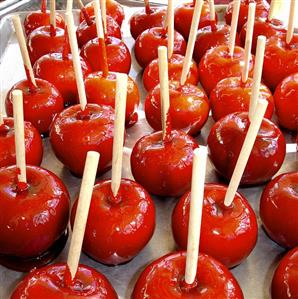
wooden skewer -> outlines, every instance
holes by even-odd
[[[46,0],[42,0],[41,3],[41,11],[42,13],[46,13],[46,7],[47,5]]]
[[[56,0],[50,0],[50,24],[54,27],[52,28],[56,29]]]
[[[126,74],[122,74],[118,73],[117,76],[116,88],[115,109],[114,133],[113,146],[112,169],[112,175],[111,188],[114,196],[118,195],[119,186],[120,188],[122,170],[123,148],[125,128],[125,118],[126,106],[127,90],[127,86],[128,78]]]
[[[82,1],[81,0],[77,0],[78,4],[80,8],[81,9],[85,7]]]
[[[291,41],[294,33],[295,26],[295,22],[296,6],[296,0],[291,0],[290,10],[289,17],[289,21],[287,31],[286,42],[288,45]]]
[[[260,99],[257,105],[257,112],[254,116],[251,122],[245,139],[238,158],[235,168],[226,193],[224,203],[227,207],[231,205],[233,201],[239,185],[242,177],[250,155],[263,119],[268,103],[266,100]]]
[[[204,193],[204,187],[206,170],[207,158],[207,151],[206,147],[200,147],[194,151],[192,174],[191,194],[190,209],[189,226],[188,235],[187,254],[186,259],[185,282],[190,285],[194,283],[196,277],[199,252],[202,213]]]
[[[242,82],[244,83],[247,81],[249,72],[249,68],[251,56],[252,41],[253,35],[255,16],[256,4],[254,3],[250,3],[249,6],[248,16],[247,27],[245,45],[244,62],[244,66],[242,72]]]
[[[104,39],[104,32],[102,19],[100,7],[99,2],[98,0],[94,0],[93,3],[95,18],[96,22],[97,34],[99,39]]]
[[[149,0],[144,0],[146,13],[147,14],[149,15],[150,13],[150,4]]]
[[[3,104],[2,99],[1,97],[0,106],[0,126],[4,123],[3,114]]]
[[[256,52],[254,69],[253,80],[252,90],[251,94],[249,110],[249,119],[252,120],[254,116],[259,96],[260,89],[262,77],[263,64],[265,51],[266,41],[266,37],[264,36],[258,36]]]
[[[81,65],[80,61],[80,57],[78,49],[78,45],[75,31],[74,22],[73,16],[71,12],[66,12],[65,17],[66,15],[66,22],[67,24],[69,41],[71,49],[73,63],[78,91],[81,110],[84,110],[87,104],[86,94],[85,90],[83,77]]]
[[[21,90],[15,90],[12,92],[13,100],[13,109],[14,121],[15,141],[16,161],[16,165],[20,172],[18,175],[18,181],[21,182],[25,183],[27,182],[26,175],[26,162],[25,149],[24,126],[23,103],[23,95]]]
[[[170,102],[169,95],[169,88],[168,69],[167,48],[164,46],[160,46],[158,49],[158,64],[159,68],[160,88],[161,110],[162,128],[163,136],[163,140],[165,140],[167,132],[167,121],[169,109],[170,104],[168,103]]]
[[[268,16],[268,20],[270,21],[274,18],[276,11],[277,5],[279,0],[271,0],[269,12]]]
[[[78,202],[72,235],[67,261],[71,276],[72,279],[74,279],[78,268],[81,252],[85,231],[91,200],[92,196],[93,188],[95,181],[98,166],[99,158],[99,153],[90,150],[87,154],[81,186]]]
[[[106,4],[106,0],[100,0],[100,6],[102,15],[102,19],[103,23],[104,33],[107,34],[107,19]]]
[[[232,57],[234,54],[235,42],[237,31],[238,20],[240,7],[240,0],[234,0],[233,5],[233,9],[231,26],[231,30],[229,40],[229,52]]]
[[[181,85],[184,85],[186,81],[188,72],[189,72],[192,60],[193,52],[195,44],[198,25],[199,25],[200,17],[203,5],[203,0],[197,0],[195,4],[193,17],[192,20],[189,38],[187,46],[185,58],[184,57],[182,72],[180,81]]]
[[[173,0],[168,0],[168,8],[167,12],[168,22],[168,59],[170,59],[172,57],[174,48],[174,13]]]
[[[216,20],[215,11],[214,0],[209,0],[210,17],[210,21],[214,21]]]
[[[18,15],[16,15],[12,17],[12,19],[14,26],[19,45],[24,65],[26,69],[26,73],[28,73],[29,77],[29,81],[35,86],[33,87],[37,87],[37,86],[33,71],[26,44],[26,42],[23,30],[20,19]]]
[[[73,0],[67,0],[66,11],[67,12],[72,12],[73,6]]]

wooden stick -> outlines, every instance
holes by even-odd
[[[249,119],[252,120],[254,116],[259,96],[260,89],[262,77],[263,64],[265,51],[266,41],[266,37],[264,36],[258,36],[255,60],[253,79],[253,83],[252,88],[250,101],[249,112]]]
[[[168,7],[167,11],[168,23],[168,59],[170,59],[172,57],[174,48],[174,13],[173,0],[168,0]]]
[[[54,27],[52,28],[56,29],[56,0],[50,0],[50,24]]]
[[[71,12],[66,12],[65,17],[66,15],[66,20],[68,31],[68,35],[71,49],[73,64],[74,69],[75,73],[77,87],[78,91],[81,110],[84,110],[87,104],[86,94],[85,90],[83,77],[81,65],[80,61],[80,57],[78,49],[78,45],[75,31],[73,15]]]
[[[72,279],[74,279],[78,268],[81,252],[85,231],[91,200],[92,196],[93,188],[95,181],[98,166],[99,158],[99,153],[90,150],[87,154],[81,186],[78,202],[72,235],[70,246],[68,254],[67,262],[71,275]]]
[[[233,3],[233,9],[231,26],[231,30],[229,40],[229,52],[232,57],[234,54],[235,42],[237,31],[238,20],[240,7],[240,0],[234,0]]]
[[[24,126],[23,103],[23,95],[21,90],[15,90],[12,92],[13,100],[13,111],[14,119],[15,143],[16,161],[16,165],[20,172],[18,175],[18,181],[26,183],[27,182],[26,175],[26,156],[25,147]]]
[[[276,11],[277,5],[279,0],[271,0],[269,12],[268,16],[268,20],[270,21],[274,18]]]
[[[67,0],[66,11],[67,12],[72,12],[73,6],[73,0]]]
[[[246,82],[248,78],[249,70],[251,55],[252,42],[254,26],[255,16],[256,4],[254,3],[250,3],[249,6],[248,17],[246,35],[245,45],[244,62],[244,66],[242,72],[242,82],[244,83]]]
[[[195,45],[196,37],[202,9],[203,5],[203,0],[197,0],[195,4],[193,17],[192,20],[191,26],[190,33],[187,46],[185,58],[184,57],[182,72],[180,81],[181,85],[184,85],[186,81],[188,72],[189,72],[192,60],[194,47]]]
[[[104,33],[107,34],[107,20],[106,5],[106,0],[100,0],[100,5],[102,17],[103,23]]]
[[[210,21],[215,21],[216,19],[215,11],[214,0],[209,0],[210,17]]]
[[[117,73],[116,89],[115,108],[114,134],[113,143],[112,171],[112,175],[111,188],[114,196],[118,195],[119,186],[120,188],[122,169],[123,147],[124,140],[125,126],[126,99],[127,97],[127,86],[128,78],[126,74]]]
[[[42,13],[46,13],[46,7],[47,5],[46,0],[42,0],[41,3],[41,11]]]
[[[159,68],[160,88],[161,112],[163,138],[163,141],[166,137],[167,129],[167,122],[169,107],[170,106],[169,101],[170,101],[169,96],[169,87],[168,70],[167,49],[165,46],[160,46],[158,49],[158,64]]]
[[[0,126],[4,123],[3,114],[3,105],[2,98],[1,96],[0,105]]]
[[[80,9],[85,8],[85,7],[82,1],[81,0],[77,0],[78,4],[80,8]]]
[[[14,15],[12,18],[17,38],[21,52],[22,57],[24,65],[26,69],[26,74],[27,72],[29,76],[28,80],[29,79],[34,86],[35,87],[37,87],[36,81],[34,75],[31,63],[29,56],[25,38],[22,26],[20,19],[18,15]]]
[[[207,148],[202,146],[194,150],[191,191],[190,211],[189,224],[188,235],[187,254],[186,259],[185,282],[190,285],[194,283],[196,277],[198,261],[201,226],[202,213],[204,194],[204,187],[206,170],[207,160]]]
[[[94,12],[96,24],[97,31],[97,35],[99,39],[104,39],[104,32],[102,18],[100,7],[99,0],[94,0],[93,2]]]
[[[144,0],[145,6],[145,10],[147,15],[149,15],[151,11],[150,7],[150,3],[149,0]]]
[[[291,0],[290,10],[289,15],[289,21],[287,31],[286,42],[288,45],[291,41],[294,33],[295,26],[295,22],[296,6],[296,0]]]
[[[268,104],[267,100],[260,99],[258,102],[256,112],[251,122],[238,158],[235,168],[226,193],[224,203],[227,207],[231,205],[233,201],[239,185],[242,177],[254,144],[264,116]]]

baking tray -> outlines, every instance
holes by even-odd
[[[107,267],[92,260],[82,253],[80,262],[95,268],[106,275],[115,288],[120,299],[129,299],[136,280],[146,265],[165,254],[176,249],[171,230],[171,213],[178,200],[172,198],[164,199],[154,198],[157,212],[156,219],[157,226],[153,238],[140,254],[127,264],[114,267]],[[238,190],[246,196],[256,213],[259,225],[259,233],[257,245],[251,255],[241,265],[231,270],[240,284],[246,299],[270,299],[269,290],[273,272],[278,262],[284,253],[284,250],[268,238],[261,227],[259,215],[259,199],[264,186],[248,188],[242,188]],[[16,82],[25,77],[20,53],[10,20],[12,16],[5,16],[0,25],[0,36],[4,37],[1,43],[0,69],[1,83],[1,97],[3,101],[9,88]],[[49,140],[44,138],[44,154],[42,166],[56,173],[65,183],[71,195],[72,201],[77,196],[80,186],[81,180],[71,175],[56,158],[51,150]],[[141,104],[139,112],[139,122],[127,131],[128,136],[124,153],[123,177],[132,178],[129,160],[131,148],[140,137],[152,131],[145,119]],[[15,272],[0,266],[0,299],[8,299],[12,291],[25,274]],[[285,161],[279,173],[297,171],[298,164],[295,141],[295,136],[285,133],[287,144],[287,153]],[[133,63],[130,74],[138,83],[141,95],[142,103],[146,94],[142,84],[142,78],[141,69],[134,60],[132,52]],[[125,7],[126,19],[123,29],[124,40],[132,50],[133,40],[129,37],[129,29],[127,23],[129,17],[137,8],[129,8]],[[210,117],[202,132],[196,139],[200,145],[205,145],[210,129],[214,122]],[[221,182],[209,160],[206,178],[206,182]],[[58,261],[66,261],[69,242],[57,260]],[[219,6],[217,10],[221,17],[225,7]],[[110,178],[111,173],[109,172],[97,179]],[[22,20],[28,12],[20,14]],[[75,19],[78,20],[78,11],[75,11]]]

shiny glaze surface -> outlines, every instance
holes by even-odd
[[[146,298],[151,299],[210,299],[244,299],[240,286],[230,271],[220,263],[208,255],[204,254],[199,255],[197,275],[193,286],[187,286],[184,281],[186,258],[186,252],[176,252],[164,256],[153,262],[143,271],[136,284],[131,299],[142,299]]]
[[[34,73],[36,77],[49,81],[51,83],[58,89],[62,96],[66,105],[70,104],[74,104],[78,102],[78,94],[75,77],[72,59],[72,55],[68,54],[67,58],[64,58],[61,53],[53,53],[45,55],[38,59],[34,65]],[[82,58],[80,58],[83,75],[84,77],[91,72],[91,69],[85,60]]]
[[[45,13],[40,11],[30,12],[32,13],[27,14],[27,15],[24,21],[24,25],[25,33],[27,36],[35,29],[39,27],[46,26],[50,25],[50,12],[48,9]],[[65,23],[63,18],[61,14],[57,13],[56,14],[56,26],[61,28],[65,28]]]
[[[55,86],[48,82],[42,79],[36,78],[37,89],[31,91],[29,82],[25,80],[20,81],[13,85],[7,94],[5,103],[8,116],[13,116],[13,104],[12,92],[17,89],[22,90],[23,94],[24,119],[32,123],[37,130],[42,134],[46,134],[49,130],[50,125],[52,121],[56,114],[61,112],[64,108],[64,103],[63,99],[61,95]]]
[[[175,9],[174,15],[175,29],[180,33],[181,33],[186,40],[188,39],[192,20],[194,9],[194,1],[186,3],[185,3],[178,5]],[[200,20],[198,28],[202,28],[209,25],[210,23],[210,13],[209,4],[207,0],[203,5],[201,13]],[[217,20],[217,16],[216,14],[216,18]]]
[[[244,66],[244,49],[237,46],[235,48],[233,57],[230,56],[228,46],[222,45],[208,50],[202,58],[199,65],[199,74],[201,83],[207,94],[210,94],[211,90],[215,87],[218,82],[228,77],[240,77]],[[254,61],[254,57],[252,57],[250,61],[249,72],[249,77],[252,77],[253,73]]]
[[[113,18],[118,24],[121,27],[123,21],[125,16],[124,14],[124,10],[121,4],[120,5],[117,1],[111,0],[107,0],[106,3],[106,11],[107,15]],[[88,3],[85,7],[86,10],[90,17],[94,15],[94,11],[92,3]],[[80,14],[80,22],[84,21],[84,17],[82,11]]]
[[[230,268],[240,264],[251,252],[255,246],[257,241],[258,227],[255,214],[245,197],[237,193],[231,206],[227,208],[224,204],[224,200],[227,189],[227,186],[216,184],[205,184],[204,199],[201,229],[200,246],[200,252],[208,254],[225,265]],[[189,222],[190,198],[190,192],[187,192],[180,200],[173,211],[172,218],[172,226],[174,238],[179,248],[185,250],[187,249],[188,228]]]
[[[118,194],[114,198],[111,188],[111,180],[100,181],[94,187],[85,234],[83,246],[83,251],[97,261],[109,265],[117,265],[127,262],[133,258],[144,248],[151,238],[154,232],[155,226],[155,209],[153,201],[145,189],[134,181],[127,179],[122,179]],[[72,210],[71,221],[73,226],[77,205],[77,200]]]
[[[147,29],[155,27],[163,27],[166,15],[166,8],[153,7],[151,8],[150,9],[150,13],[146,14],[146,8],[138,11],[134,13],[131,17],[129,21],[131,35],[135,39],[144,31]]]
[[[270,238],[285,248],[292,248],[298,246],[298,219],[297,215],[298,205],[298,172],[294,172],[292,173],[288,173],[282,174],[272,180],[266,187],[263,192],[260,203],[260,215],[265,229]]]
[[[283,127],[289,130],[296,131],[298,130],[298,72],[287,77],[279,84],[275,90],[274,97],[276,112],[278,119],[279,124]]]
[[[159,84],[159,76],[158,59],[153,59],[147,66],[144,71],[143,76],[143,83],[146,90],[148,91],[152,90],[155,86]],[[173,54],[171,58],[168,61],[168,72],[169,80],[180,81],[181,75],[182,75],[183,63],[185,57],[179,54]],[[186,82],[195,85],[197,85],[199,81],[199,77],[198,68],[194,61],[191,61],[190,69],[187,75]]]
[[[255,20],[254,25],[253,33],[252,46],[252,53],[256,53],[256,49],[257,39],[259,35],[263,35],[264,36],[268,39],[273,36],[278,36],[284,34],[286,34],[286,31],[284,23],[277,19],[268,20],[258,19],[260,20]],[[240,33],[240,37],[242,46],[246,45],[245,44],[246,33],[247,27],[247,22],[242,28]]]
[[[141,33],[138,37],[135,43],[135,49],[134,47],[135,55],[136,59],[140,66],[144,68],[154,59],[158,58],[158,46],[167,46],[168,41],[167,32],[164,28],[160,27],[154,27],[149,29],[148,29]],[[182,35],[176,31],[174,33],[174,46],[173,53],[178,54],[184,55],[186,51],[186,43]]]
[[[58,159],[73,173],[78,176],[82,176],[86,157],[88,151],[96,151],[100,153],[100,159],[98,171],[100,173],[105,172],[111,165],[114,122],[114,109],[108,106],[92,104],[88,104],[84,112],[81,111],[80,105],[71,106],[60,113],[53,122],[50,132],[50,139],[53,150]],[[81,113],[83,117],[79,117]]]
[[[73,282],[68,283],[69,275],[69,271],[66,264],[62,263],[55,264],[39,269],[31,271],[17,287],[11,297],[11,299],[35,299],[39,298],[46,299],[76,299],[80,298],[95,299],[117,299],[118,297],[112,286],[105,276],[94,269],[85,265],[80,264],[77,273]]]
[[[230,180],[234,169],[249,126],[248,112],[237,112],[226,116],[215,123],[211,129],[208,139],[209,155],[216,169],[225,179]],[[284,136],[277,126],[269,120],[264,118],[260,129],[241,180],[241,185],[252,185],[264,183],[271,179],[280,168],[285,158],[285,150],[286,146]]]
[[[17,170],[15,166],[11,166],[6,168],[0,168],[0,199],[1,203],[0,220],[0,254],[5,255],[27,258],[28,257],[35,257],[40,255],[51,247],[54,242],[64,233],[67,227],[69,212],[69,195],[67,190],[62,181],[56,175],[49,171],[36,166],[26,166],[27,178],[27,187],[22,190],[19,189],[17,178]]]
[[[88,103],[93,103],[103,105],[107,105],[115,108],[116,84],[116,73],[109,72],[108,78],[103,77],[102,72],[96,72],[88,75],[85,80],[85,86],[87,98]],[[126,102],[126,125],[134,125],[134,120],[137,121],[136,115],[137,117],[137,110],[140,100],[139,90],[137,85],[135,81],[129,76],[128,77],[127,95]]]
[[[173,129],[182,130],[191,135],[197,135],[208,119],[209,113],[209,103],[208,98],[201,89],[194,85],[188,84],[182,85],[176,81],[170,81],[169,87],[170,93],[170,105],[169,114],[171,121],[171,125]],[[161,109],[160,86],[158,85],[148,93],[145,100],[145,113],[147,121],[153,129],[157,131],[162,129],[161,118]]]
[[[264,59],[263,74],[263,78],[266,85],[273,91],[276,87],[283,79],[292,74],[298,72],[298,34],[294,35],[290,44],[288,46],[286,43],[286,35],[274,36],[267,40]]]
[[[275,272],[272,282],[271,289],[271,295],[272,299],[291,299],[298,298],[298,247],[289,252],[284,256]]]
[[[3,118],[4,123],[0,127],[0,168],[6,166],[15,165],[16,161],[15,146],[15,141],[14,122],[13,118]],[[25,149],[26,159],[27,164],[39,166],[41,163],[43,154],[43,150],[42,141],[38,131],[36,129],[30,122],[25,121],[24,126]]]
[[[109,70],[113,72],[127,73],[128,74],[130,70],[131,66],[131,56],[129,50],[123,41],[117,38],[113,37],[107,37],[105,41],[107,55],[107,59]],[[99,62],[102,58],[102,50],[98,43],[98,39],[96,38],[87,42],[82,48],[80,54],[84,59],[88,62],[92,69],[92,71],[102,71],[102,64]]]
[[[173,130],[170,134],[170,141],[166,142],[162,141],[162,132],[156,132],[145,136],[138,140],[133,149],[131,156],[131,167],[132,173],[136,181],[142,185],[147,191],[155,195],[166,196],[172,196],[176,197],[181,195],[190,188],[192,167],[193,150],[198,147],[194,139],[193,139],[182,131]]]
[[[230,26],[225,24],[215,24],[209,25],[202,28],[197,31],[197,34],[193,56],[196,62],[199,63],[201,59],[208,50],[215,47],[222,45],[228,45],[230,34]],[[240,41],[238,33],[236,37],[235,45],[240,46]]]
[[[92,23],[93,24],[89,25],[88,25],[86,21],[81,22],[77,28],[76,32],[78,43],[78,45],[80,48],[90,40],[91,40],[97,37],[97,31],[95,21],[95,17],[93,16],[91,17]],[[110,36],[115,37],[121,40],[122,38],[121,34],[121,30],[117,22],[112,18],[108,16],[107,17],[107,36]]]
[[[36,61],[36,60],[44,55],[51,53],[62,53],[65,46],[65,39],[64,35],[65,33],[64,29],[57,27],[53,29],[49,26],[43,26],[38,28],[31,32],[28,37],[27,42],[28,50],[31,62],[33,65]],[[53,35],[52,31],[56,33]]]
[[[266,0],[252,0],[254,1],[248,0],[241,0],[237,29],[239,33],[243,26],[247,21],[248,13],[249,3],[252,2],[256,3],[256,6],[255,19],[263,18],[267,18],[270,6]],[[226,14],[225,12],[225,17],[226,23],[230,25],[231,24],[233,8],[233,4],[234,3],[230,2],[227,7]]]
[[[247,82],[243,83],[241,77],[228,77],[228,78],[221,80],[211,92],[210,97],[210,101],[213,119],[217,121],[221,118],[231,113],[238,112],[248,112],[252,90],[253,80],[250,78],[248,78]],[[269,89],[265,85],[261,83],[260,89],[260,93],[259,97],[268,101],[267,109],[265,115],[266,118],[271,119],[274,111],[274,100],[272,95]]]

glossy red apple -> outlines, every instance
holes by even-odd
[[[258,226],[255,213],[249,204],[246,198],[237,192],[232,204],[227,208],[224,204],[224,200],[227,190],[227,186],[216,184],[205,184],[200,243],[200,252],[208,254],[225,265],[226,267],[231,268],[236,266],[246,259],[256,245],[258,232]],[[189,219],[190,203],[190,192],[187,192],[180,200],[173,211],[172,220],[172,228],[175,241],[180,249],[186,250],[187,246]]]
[[[155,210],[153,201],[144,188],[135,182],[127,179],[122,179],[118,193],[114,198],[111,188],[111,180],[101,181],[94,186],[89,214],[84,238],[83,249],[85,253],[97,261],[109,265],[117,265],[127,262],[136,256],[146,245],[152,237],[155,227]],[[76,201],[72,210],[71,221],[73,226],[78,201]]]
[[[91,299],[99,298],[104,299],[118,299],[118,296],[110,283],[106,277],[91,267],[84,265],[79,265],[76,275],[73,281],[71,281],[68,267],[65,263],[60,263],[47,266],[40,269],[36,269],[29,273],[18,285],[12,294],[11,299],[34,299],[38,298],[49,299],[61,299],[65,298],[72,299],[84,298]]]
[[[53,122],[50,132],[50,139],[53,151],[57,157],[71,172],[77,176],[82,176],[86,157],[88,151],[96,151],[100,153],[100,159],[98,173],[103,173],[110,168],[111,164],[112,156],[113,132],[114,128],[114,111],[111,107],[103,105],[101,106],[94,104],[88,104],[83,112],[79,105],[69,107],[60,113]]]
[[[143,81],[145,89],[149,91],[159,84],[159,74],[158,59],[153,59],[147,66],[144,71],[143,76]],[[173,54],[168,61],[168,72],[169,80],[176,81],[180,81],[181,76],[182,74],[183,64],[185,57],[179,54]],[[184,83],[189,83],[195,85],[197,85],[199,81],[199,75],[198,68],[195,62],[191,61],[190,69],[187,75],[186,82]]]
[[[14,121],[13,118],[3,118],[3,124],[0,125],[0,153],[1,151],[0,160],[0,168],[16,164],[15,141]],[[30,122],[25,121],[24,124],[25,151],[26,157],[26,163],[29,165],[34,165],[39,166],[41,163],[43,154],[43,150],[42,141],[38,131],[36,129]]]
[[[208,138],[208,144],[210,157],[216,169],[221,176],[228,180],[231,178],[250,123],[247,112],[239,112],[226,115],[213,125]],[[277,172],[280,168],[285,158],[285,150],[286,146],[284,136],[277,126],[268,119],[264,118],[259,131],[243,175],[241,181],[241,185],[254,185],[264,183],[271,179]]]
[[[4,167],[0,168],[0,200],[1,204],[0,219],[0,263],[9,268],[21,271],[27,271],[36,266],[39,267],[48,263],[56,257],[64,247],[67,237],[67,228],[69,212],[69,195],[67,189],[59,178],[54,174],[47,170],[34,166],[27,165],[26,169],[27,179],[27,183],[19,183],[17,177],[18,171],[16,166]]]
[[[162,132],[156,132],[145,136],[138,140],[132,151],[131,158],[131,165],[132,173],[136,181],[142,185],[147,191],[155,195],[164,196],[171,196],[176,197],[181,195],[190,188],[192,167],[193,151],[198,146],[193,138],[181,131],[173,130],[167,134],[166,142],[162,140]]]
[[[60,113],[64,108],[64,103],[63,99],[61,95],[55,86],[48,82],[42,79],[36,78],[35,80],[38,88],[32,88],[31,84],[27,80],[23,80],[18,82],[12,86],[7,95],[5,103],[8,116],[13,116],[13,101],[12,92],[17,89],[22,91],[23,95],[24,119],[32,123],[39,133],[46,136],[48,132],[52,121],[56,114]]]
[[[140,276],[134,288],[131,299],[142,299],[146,298],[155,299],[179,299],[183,298],[188,299],[214,298],[229,299],[243,299],[243,293],[238,283],[230,271],[224,266],[213,258],[205,254],[199,254],[197,274],[193,285],[187,285],[184,280],[186,261],[186,252],[176,252],[162,257],[148,265]]]

